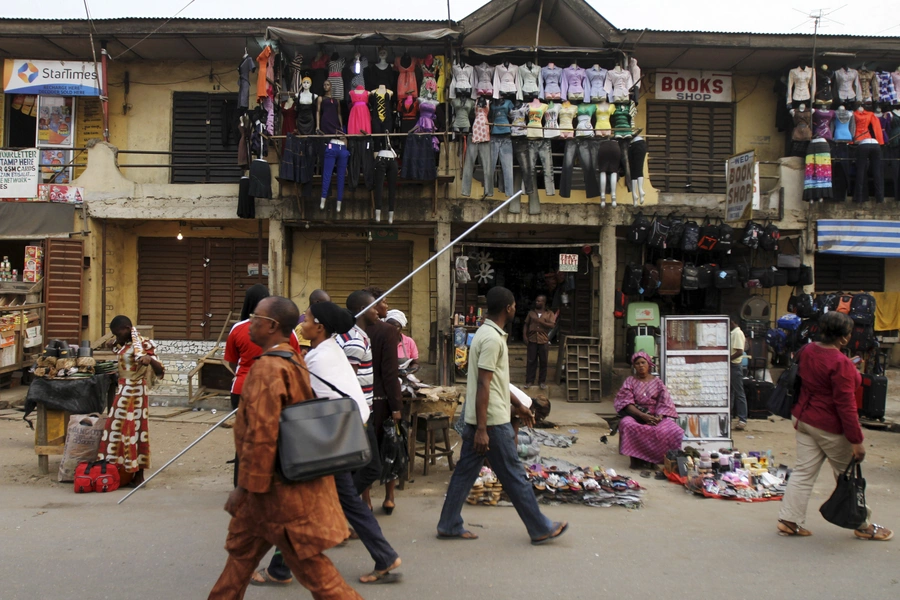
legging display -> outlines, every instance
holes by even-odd
[[[631,179],[635,180],[640,177],[644,177],[644,165],[647,153],[647,142],[642,139],[638,140],[634,140],[629,144],[628,151],[628,159]]]
[[[836,142],[832,150],[832,178],[833,200],[837,202],[842,202],[846,200],[847,195],[849,188],[851,164],[850,159],[850,146],[846,143]]]
[[[490,173],[488,176],[493,180],[498,160],[499,160],[502,174],[501,186],[501,191],[508,197],[512,195],[514,190],[513,175],[513,158],[512,141],[509,135],[494,135],[490,141],[491,146]]]
[[[474,143],[470,140],[466,148],[465,158],[462,175],[461,195],[467,197],[471,196],[471,190],[476,158],[480,161],[484,174],[484,192],[487,197],[493,195],[493,183],[489,175],[490,171],[491,145],[490,141]]]
[[[374,157],[373,138],[367,137],[362,138],[350,138],[349,143],[349,182],[351,189],[356,188],[359,183],[360,171],[363,175],[363,179],[367,189],[371,191],[373,188],[374,174]]]
[[[585,138],[576,139],[573,138],[566,140],[560,185],[560,195],[565,198],[569,198],[571,193],[575,158],[577,153],[583,176],[586,198],[594,198],[600,196],[600,191],[593,159],[591,155],[590,147],[591,139]]]
[[[555,195],[555,189],[552,157],[551,148],[551,141],[548,139],[540,140],[529,140],[529,159],[532,170],[536,178],[536,168],[538,159],[540,159],[543,172],[545,195],[550,196]]]
[[[336,172],[337,180],[337,207],[339,212],[344,192],[345,176],[350,155],[345,145],[333,141],[326,144],[324,151],[324,163],[322,175],[322,191],[320,208],[324,208],[325,200],[328,196],[331,182],[332,174]]]
[[[857,145],[856,176],[855,189],[853,200],[858,203],[868,201],[868,176],[871,171],[875,192],[876,202],[884,202],[884,177],[881,146],[877,143],[862,143]]]
[[[805,160],[803,200],[810,201],[829,199],[833,198],[832,183],[832,168],[831,149],[826,139],[818,138],[810,142]]]
[[[540,201],[536,189],[536,185],[534,171],[529,155],[529,141],[523,136],[512,137],[512,146],[513,154],[520,170],[521,185],[516,186],[516,189],[524,188],[524,192],[529,198],[529,214],[540,214]],[[508,212],[516,214],[521,212],[521,197],[514,199],[509,205]]]
[[[396,189],[398,174],[398,168],[396,158],[382,157],[375,158],[374,175],[375,188],[374,192],[375,208],[378,211],[382,210],[382,203],[385,179],[387,180],[388,188],[388,211],[393,212],[395,208],[396,194]]]

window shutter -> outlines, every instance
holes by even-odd
[[[237,94],[211,94],[191,92],[175,92],[173,98],[172,161],[171,183],[234,183],[240,180],[241,171],[237,164],[237,141],[234,135],[223,137],[224,130],[230,126],[229,131],[237,131],[237,113],[226,109],[231,106],[236,106]],[[180,155],[179,152],[190,152],[190,155]],[[232,168],[219,168],[226,165]]]
[[[883,258],[860,257],[817,253],[815,257],[815,286],[817,292],[857,291],[878,292],[884,291],[885,281],[884,277],[885,263]]]
[[[81,323],[82,311],[81,307],[83,266],[83,242],[79,240],[49,238],[47,242],[46,271],[46,321],[45,340],[59,339],[75,345],[79,344],[82,330]]]

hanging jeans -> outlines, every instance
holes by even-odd
[[[514,188],[513,175],[513,156],[512,141],[509,135],[496,135],[491,138],[490,142],[491,146],[490,175],[486,175],[493,181],[494,173],[499,159],[503,178],[501,184],[500,188],[507,197],[512,196]]]
[[[388,189],[388,211],[395,211],[396,191],[398,172],[397,159],[386,157],[376,157],[374,167],[374,197],[376,210],[382,210],[382,203],[385,179],[387,179]]]
[[[896,147],[886,147],[884,150],[884,159],[886,175],[886,179],[890,179],[893,186],[894,199],[900,203],[900,146]]]
[[[322,192],[321,197],[324,198],[328,197],[332,177],[332,173],[336,171],[337,183],[337,201],[341,202],[343,198],[346,171],[350,153],[344,144],[339,144],[330,142],[325,146],[324,155],[324,164],[322,176]]]
[[[572,187],[573,174],[575,157],[577,152],[583,174],[585,194],[588,199],[600,196],[599,184],[591,153],[590,138],[571,138],[566,141],[560,186],[560,195],[565,198],[569,198]]]
[[[520,169],[521,184],[515,185],[515,189],[523,189],[529,198],[529,214],[540,214],[540,202],[536,189],[536,185],[533,167],[529,157],[529,141],[523,136],[516,136],[512,138],[512,150]],[[516,214],[521,212],[521,205],[520,198],[516,198],[510,204],[508,209],[510,213]]]
[[[491,172],[490,164],[491,152],[491,141],[475,143],[470,141],[466,149],[466,153],[462,176],[462,182],[461,195],[467,197],[471,196],[471,190],[476,158],[480,160],[484,174],[484,192],[487,197],[493,195],[493,183],[490,176]]]
[[[541,140],[531,140],[529,143],[529,160],[532,168],[532,172],[536,174],[536,168],[538,159],[540,159],[543,172],[545,195],[550,196],[555,195],[555,188],[553,176],[553,166],[551,148],[551,142],[548,138]]]
[[[351,189],[358,187],[360,171],[362,171],[364,180],[367,190],[373,190],[374,172],[374,152],[372,139],[367,137],[365,138],[354,138],[350,139],[349,144],[350,160],[349,158],[349,182]]]
[[[868,201],[868,176],[871,171],[877,203],[884,203],[884,178],[881,146],[877,143],[862,143],[857,146],[855,193],[854,191],[853,201],[859,203]]]
[[[843,202],[846,200],[851,174],[850,146],[846,143],[834,142],[832,146],[832,174],[833,196],[834,201],[839,202]]]

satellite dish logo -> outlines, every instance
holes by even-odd
[[[20,67],[18,71],[18,75],[21,80],[27,83],[33,83],[38,76],[38,69],[33,63],[27,62]]]

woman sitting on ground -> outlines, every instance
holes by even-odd
[[[663,461],[667,451],[680,449],[685,432],[676,424],[677,413],[667,388],[660,379],[651,374],[652,361],[645,352],[636,352],[631,359],[634,375],[625,380],[615,399],[615,409],[622,418],[619,424],[620,446],[620,453],[631,458],[630,467],[634,469],[645,468],[652,468]]]

